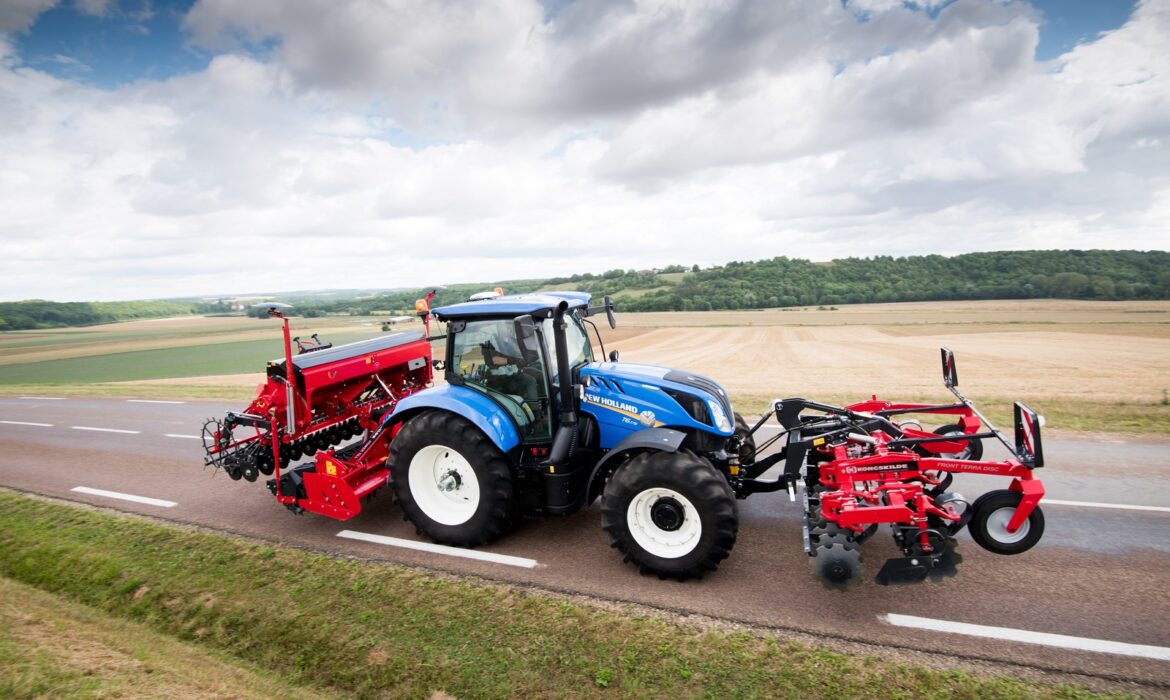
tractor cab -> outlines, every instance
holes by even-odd
[[[481,393],[500,407],[516,425],[522,443],[526,445],[548,445],[553,439],[556,420],[556,397],[563,380],[572,384],[581,367],[594,361],[593,350],[581,320],[590,312],[587,294],[530,294],[506,297],[497,296],[474,298],[468,302],[434,309],[436,319],[447,322],[446,382],[452,385],[465,387]],[[561,306],[567,375],[562,379],[553,320]]]

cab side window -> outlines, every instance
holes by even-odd
[[[550,435],[548,393],[543,364],[540,360],[528,363],[522,355],[513,322],[509,320],[468,321],[462,331],[454,334],[451,371],[463,380],[464,385],[483,392],[505,408],[520,427],[525,441],[547,440]]]

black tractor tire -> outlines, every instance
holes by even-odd
[[[740,413],[734,413],[735,427],[733,435],[740,437],[740,446],[738,452],[739,460],[741,464],[750,464],[755,461],[756,445],[754,437],[750,432],[750,427]]]
[[[982,459],[984,450],[982,439],[966,439],[967,447],[964,451],[957,453],[935,454],[927,456],[935,456],[954,459],[977,461]],[[961,434],[965,434],[962,426],[958,424],[949,424],[937,428],[932,432],[937,435],[947,435],[956,434],[956,438]]]
[[[407,519],[415,525],[419,533],[438,543],[470,547],[484,544],[507,532],[514,522],[517,510],[512,471],[503,454],[488,437],[468,420],[447,411],[429,411],[410,418],[390,445],[389,462],[394,491]]]
[[[714,571],[731,552],[738,531],[738,517],[735,496],[726,479],[705,459],[685,450],[676,453],[653,451],[637,454],[618,468],[605,487],[602,505],[602,521],[611,545],[622,552],[624,561],[633,561],[642,573],[683,580],[702,577],[707,571]]]
[[[1042,537],[1045,525],[1044,514],[1038,505],[1017,532],[1009,534],[1006,530],[1006,526],[1022,499],[1022,494],[1007,490],[994,490],[979,497],[972,506],[973,514],[968,526],[969,531],[975,542],[985,549],[997,554],[1008,555],[1019,554],[1032,548]]]

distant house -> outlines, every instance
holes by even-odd
[[[383,320],[381,325],[382,331],[388,331],[394,326],[407,323],[410,323],[414,321],[416,317],[412,316],[401,315],[399,316],[393,316]]]

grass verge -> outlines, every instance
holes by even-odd
[[[1076,687],[886,663],[874,657],[857,658],[794,643],[740,633],[700,631],[654,619],[624,615],[491,584],[471,584],[392,566],[375,565],[176,528],[0,492],[0,575],[145,626],[151,630],[254,665],[291,683],[322,689],[332,695],[356,697],[398,696],[425,697],[441,691],[458,697],[601,697],[606,695],[672,697],[848,697],[1084,698],[1097,696]]]
[[[215,399],[242,401],[241,408],[256,396],[255,386],[159,383],[155,384],[122,383],[62,384],[25,384],[0,385],[0,395],[13,396],[93,397],[104,398],[180,399],[185,400]]]
[[[260,700],[276,697],[296,699],[326,696],[297,687],[244,664],[153,631],[140,624],[119,619],[85,606],[0,576],[0,697],[15,699],[55,697],[116,697],[235,698]]]

